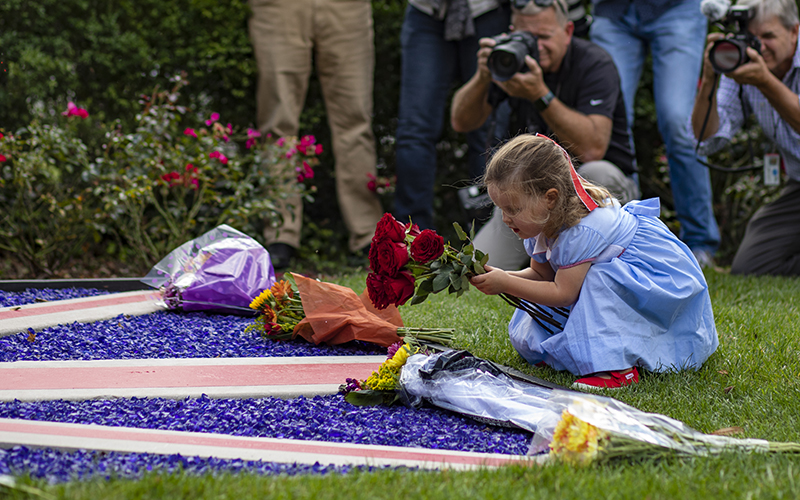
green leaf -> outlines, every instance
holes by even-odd
[[[453,226],[458,236],[461,241],[465,241],[468,240],[468,237],[461,227],[457,222],[453,222]]]
[[[427,298],[429,294],[425,293],[427,294],[421,295],[414,295],[411,300],[410,304],[412,305],[416,305],[421,303],[425,301]]]
[[[461,287],[461,278],[460,274],[453,272],[452,272],[448,274],[449,280],[454,290],[459,290]]]
[[[474,218],[470,227],[470,231],[469,236],[470,241],[474,240],[475,236],[475,221]]]
[[[345,400],[350,403],[357,406],[375,406],[384,403],[384,399],[387,394],[391,394],[384,391],[379,391],[364,389],[363,390],[353,391],[345,395]]]
[[[465,291],[469,289],[470,284],[469,280],[466,276],[462,275],[461,278],[461,291]]]
[[[433,281],[433,293],[438,293],[445,289],[449,285],[450,281],[449,277],[449,273],[441,273],[436,276]]]
[[[431,277],[424,280],[418,285],[416,292],[417,295],[426,295],[433,292],[433,284],[434,278]]]
[[[433,270],[437,270],[441,268],[442,264],[442,262],[438,260],[435,260],[430,263],[430,269]]]

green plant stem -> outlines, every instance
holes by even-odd
[[[450,345],[453,339],[455,329],[451,328],[421,328],[399,327],[397,331],[398,335],[404,337],[409,337],[418,340],[438,343],[444,345]]]

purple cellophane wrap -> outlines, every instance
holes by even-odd
[[[275,273],[268,251],[254,239],[228,225],[221,225],[197,238],[181,245],[156,264],[142,281],[148,285],[162,290],[165,303],[169,308],[190,311],[210,310],[242,314],[254,314],[249,305],[252,300],[275,283]]]

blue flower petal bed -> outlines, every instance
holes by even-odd
[[[206,397],[175,400],[156,398],[140,398],[88,401],[0,402],[0,418],[8,418],[182,431],[218,433],[231,435],[411,447],[520,455],[526,453],[531,434],[525,431],[491,427],[450,412],[434,408],[411,409],[402,406],[382,407],[366,407],[349,405],[340,394],[288,400],[276,398],[252,399],[210,399]],[[172,472],[179,464],[194,472],[245,470],[257,473],[308,473],[347,472],[353,467],[309,466],[178,457],[158,457],[146,454],[109,454],[34,450],[21,447],[0,453],[0,473],[27,474],[55,481],[90,477],[94,474],[104,477],[112,472],[120,477],[136,477],[153,467]]]
[[[437,408],[412,409],[400,406],[359,407],[348,404],[340,394],[288,400],[276,398],[252,399],[211,399],[206,397],[175,400],[152,398],[76,401],[0,402],[0,418],[8,418],[199,432],[221,433],[234,435],[414,447],[521,455],[526,453],[531,435],[525,431],[495,427]],[[146,316],[128,317],[121,315],[111,320],[61,325],[38,331],[32,340],[27,332],[0,338],[0,361],[164,358],[377,355],[386,353],[386,349],[372,344],[355,342],[339,346],[318,346],[302,341],[274,342],[244,331],[252,318],[202,313],[157,312]],[[29,475],[54,483],[71,480],[114,477],[137,479],[150,470],[168,473],[180,470],[196,474],[245,471],[262,474],[346,473],[357,468],[321,464],[308,465],[132,453],[76,452],[15,447],[0,451],[0,474]],[[0,292],[0,306],[106,294],[100,290],[63,289],[59,290],[32,290],[21,293]],[[356,467],[361,470],[378,470],[374,467]]]
[[[30,342],[28,332],[0,338],[0,361],[45,360],[88,360],[111,359],[249,357],[374,355],[386,354],[386,349],[377,345],[357,341],[338,346],[314,345],[301,339],[278,342],[265,339],[256,332],[245,333],[245,328],[253,322],[252,318],[196,312],[182,313],[164,311],[142,316],[123,316],[92,323],[75,323],[46,328],[37,333],[34,340]]]
[[[309,474],[347,473],[353,470],[379,471],[380,467],[364,466],[340,466],[315,464],[311,465],[195,457],[186,457],[179,455],[159,455],[147,454],[86,451],[68,452],[50,449],[31,449],[20,445],[7,450],[0,449],[0,473],[17,476],[28,474],[34,478],[42,478],[53,484],[74,480],[111,479],[140,479],[149,472],[172,474],[181,471],[194,475],[244,472],[265,475],[282,474],[286,475]]]
[[[97,296],[110,294],[110,292],[93,288],[74,288],[54,289],[39,289],[29,288],[22,292],[10,292],[0,290],[0,308],[18,306],[41,302],[63,300]]]

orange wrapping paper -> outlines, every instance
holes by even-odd
[[[365,292],[360,297],[351,289],[336,284],[321,282],[292,273],[297,285],[306,317],[294,328],[294,334],[316,344],[325,343],[329,345],[339,344],[355,340],[359,340],[387,347],[396,342],[401,341],[402,337],[397,334],[397,330],[403,323],[398,310],[393,306],[382,311],[375,309]]]

